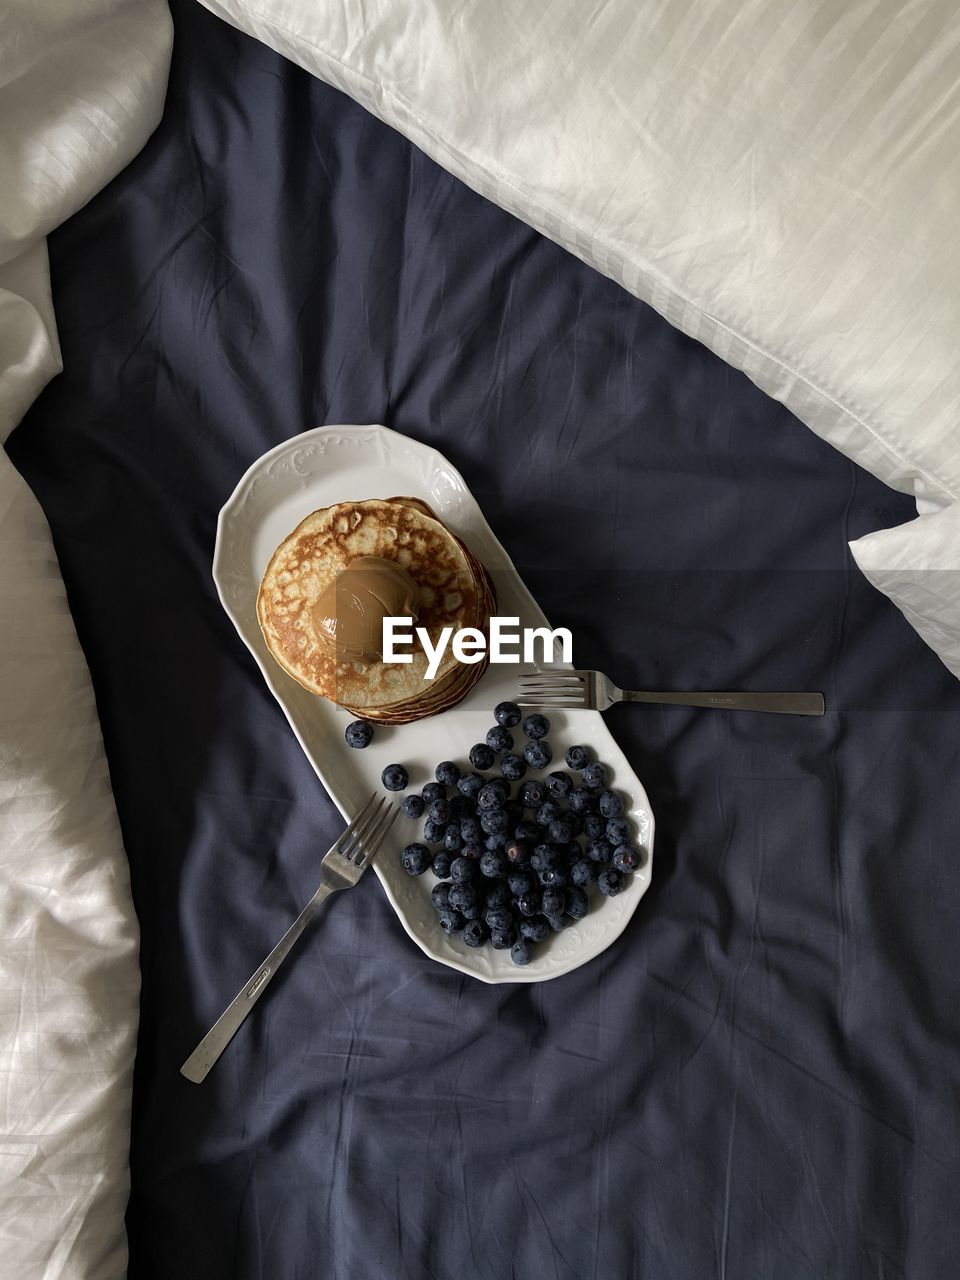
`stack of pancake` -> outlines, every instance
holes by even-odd
[[[496,606],[493,585],[484,567],[423,501],[414,498],[390,498],[339,503],[313,512],[280,544],[263,575],[257,601],[259,624],[269,651],[284,670],[309,691],[332,700],[357,717],[380,723],[403,724],[446,710],[461,700],[483,675],[488,659],[469,665],[456,660],[448,644],[433,680],[426,679],[428,660],[419,642],[402,650],[414,659],[408,664],[383,663],[379,614],[416,615],[412,627],[424,627],[435,647],[443,628],[475,628],[487,636],[489,616]],[[361,641],[357,629],[367,627]]]

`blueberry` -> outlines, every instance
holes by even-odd
[[[460,794],[456,794],[448,801],[450,808],[451,818],[458,821],[466,817],[472,817],[476,815],[476,807],[475,802]]]
[[[423,843],[411,843],[402,850],[401,861],[403,868],[409,875],[416,876],[423,874],[431,865],[432,857],[429,849]]]
[[[572,840],[573,832],[569,819],[563,817],[552,820],[547,828],[547,832],[550,842],[558,844],[567,844]]]
[[[550,722],[545,716],[538,714],[532,714],[523,721],[522,729],[524,734],[531,739],[541,739],[546,737],[550,727]]]
[[[507,883],[512,895],[519,898],[533,890],[535,882],[533,876],[528,870],[517,870],[508,871]]]
[[[574,922],[584,918],[589,910],[589,900],[582,887],[576,886],[567,889],[565,894],[566,902],[566,913]]]
[[[525,745],[523,755],[530,768],[541,769],[548,767],[552,760],[552,749],[546,741],[532,740]]]
[[[610,791],[602,791],[599,797],[599,810],[602,817],[609,819],[619,816],[623,811],[623,803],[621,797],[616,792]]]
[[[570,878],[572,885],[582,888],[587,888],[595,881],[596,875],[594,864],[588,859],[581,859],[570,866]]]
[[[527,770],[527,765],[524,759],[516,754],[508,753],[501,758],[501,772],[504,778],[511,782],[519,782]]]
[[[604,835],[606,823],[599,815],[590,813],[585,816],[583,820],[583,830],[588,839],[594,840]]]
[[[395,792],[404,790],[408,784],[408,771],[400,764],[391,764],[385,767],[381,775],[381,780],[384,787],[389,791]]]
[[[574,745],[567,749],[565,756],[565,762],[569,768],[579,772],[583,770],[590,761],[590,753],[587,747],[580,745]]]
[[[612,858],[614,847],[603,837],[590,841],[586,847],[586,855],[593,862],[598,864],[603,863],[608,863]]]
[[[485,849],[497,853],[503,852],[508,841],[508,836],[504,833],[493,833],[486,836],[483,843]]]
[[[461,850],[459,856],[469,861],[478,861],[483,853],[483,849],[479,841],[465,844]]]
[[[567,812],[563,817],[569,825],[572,833],[571,840],[583,833],[584,823],[583,819],[579,814]]]
[[[611,818],[606,825],[605,834],[607,839],[614,847],[630,843],[632,834],[630,823],[626,818]]]
[[[524,783],[520,793],[520,799],[525,808],[536,810],[548,797],[548,791],[546,785],[543,781],[530,779]]]
[[[374,731],[372,724],[363,720],[358,720],[349,724],[345,730],[345,740],[351,748],[360,749],[366,748],[373,739]]]
[[[597,882],[600,892],[605,896],[612,897],[620,893],[625,886],[625,878],[622,873],[612,866],[607,866],[600,872]]]
[[[510,950],[518,940],[518,933],[516,927],[511,924],[510,927],[504,930],[492,930],[490,940],[493,947],[498,950]]]
[[[461,855],[453,859],[450,869],[450,875],[454,882],[459,883],[465,883],[473,879],[474,875],[474,865],[473,861]]]
[[[547,921],[541,914],[529,919],[523,919],[519,924],[519,932],[526,939],[533,942],[541,942],[548,936],[550,927]]]
[[[431,899],[434,907],[439,911],[448,909],[449,905],[449,897],[452,886],[448,883],[444,881],[433,886],[431,890]]]
[[[432,819],[428,819],[425,823],[423,832],[424,840],[430,843],[439,843],[443,841],[446,830],[446,824],[436,823]]]
[[[566,799],[572,791],[572,780],[568,774],[562,771],[554,771],[547,776],[545,783],[548,790],[556,799]]]
[[[478,793],[477,800],[478,806],[481,811],[503,808],[506,798],[503,780],[497,780],[485,784]]]
[[[429,820],[437,824],[444,826],[451,821],[451,812],[449,802],[445,799],[433,800],[427,811],[427,815]]]
[[[512,913],[507,906],[488,908],[483,918],[491,931],[506,931],[514,924]]]
[[[438,782],[432,782],[425,785],[422,790],[422,796],[425,803],[429,805],[438,800],[442,800],[446,798],[446,788]]]
[[[568,804],[571,812],[585,817],[587,815],[595,811],[597,802],[595,796],[583,789],[573,789],[568,799]]]
[[[509,827],[509,818],[503,809],[484,810],[480,818],[480,824],[483,831],[488,834],[505,834]]]
[[[401,808],[405,815],[411,818],[416,819],[422,816],[425,806],[424,801],[420,795],[410,794],[404,798],[401,804]]]
[[[642,861],[640,852],[631,844],[625,843],[618,845],[613,854],[612,863],[615,869],[625,874],[629,874],[635,871],[640,866]]]
[[[507,841],[504,847],[504,852],[508,862],[514,865],[525,863],[529,861],[530,851],[530,846],[527,842],[514,838]]]
[[[540,841],[542,837],[542,830],[538,823],[527,821],[522,821],[515,826],[514,835],[514,839],[528,843],[535,843]]]
[[[484,897],[484,910],[489,910],[500,907],[510,907],[512,896],[506,883],[500,881],[490,883],[486,890]]]
[[[479,864],[481,873],[491,879],[501,879],[506,875],[507,863],[503,855],[497,852],[487,851],[481,858]]]
[[[531,856],[530,863],[533,870],[539,872],[548,867],[554,867],[559,865],[560,859],[559,851],[551,844],[547,842],[543,842],[535,847]]]
[[[536,889],[519,896],[517,902],[518,909],[523,917],[532,917],[539,913],[541,908],[541,895]]]
[[[606,767],[601,762],[592,762],[585,767],[582,772],[582,780],[584,787],[591,791],[599,791],[606,787],[608,779]]]
[[[462,882],[452,885],[449,896],[449,907],[462,912],[478,904],[477,891],[472,883]]]
[[[444,761],[437,765],[435,771],[435,776],[438,782],[447,787],[451,787],[457,784],[460,777],[460,769],[453,761]]]
[[[487,940],[489,936],[488,929],[481,920],[477,918],[468,922],[463,929],[460,936],[465,944],[472,948],[481,947]]]
[[[505,701],[498,704],[494,710],[494,715],[497,722],[500,726],[507,728],[511,728],[519,724],[522,714],[520,708],[515,704],[509,701]]]
[[[451,853],[457,853],[462,849],[464,842],[462,835],[458,827],[451,824],[447,829],[445,834],[443,843],[446,850]]]
[[[434,875],[441,879],[446,879],[450,874],[452,859],[450,854],[446,849],[437,851],[434,855],[431,866]]]
[[[544,892],[542,898],[542,912],[548,916],[562,915],[565,909],[566,897],[564,890],[557,888],[547,888]]]
[[[551,800],[546,800],[536,812],[536,822],[542,827],[549,827],[550,823],[562,817],[563,810],[560,805],[555,801]]]
[[[523,807],[518,800],[508,798],[504,807],[506,811],[512,828],[519,824],[523,817]]]
[[[464,917],[459,911],[449,908],[439,914],[438,921],[441,929],[448,935],[459,933],[463,928],[466,922]]]
[[[529,941],[520,939],[515,942],[511,948],[511,958],[514,964],[518,966],[524,966],[530,963],[532,956],[532,951]]]
[[[462,820],[460,826],[461,834],[465,842],[469,844],[480,844],[482,837],[482,830],[480,826],[479,820],[473,817],[467,817]]]
[[[542,888],[565,887],[569,882],[569,872],[561,863],[554,867],[546,867],[538,872],[538,878]]]
[[[469,758],[470,762],[476,769],[483,770],[487,770],[493,767],[495,760],[495,754],[490,747],[483,743],[478,743],[473,746],[469,753]]]
[[[481,916],[481,911],[479,903],[476,903],[471,906],[463,909],[462,914],[465,920],[469,921],[480,920]]]
[[[474,772],[468,772],[460,777],[457,783],[457,787],[462,796],[475,800],[479,792],[483,785],[483,780],[480,775]]]
[[[487,746],[498,755],[502,755],[512,750],[514,743],[513,736],[502,726],[496,725],[488,731],[485,738]]]
[[[569,925],[570,921],[565,915],[557,915],[555,916],[547,916],[546,918],[550,928],[555,932],[560,932]]]

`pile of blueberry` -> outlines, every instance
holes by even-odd
[[[430,893],[443,932],[459,935],[470,948],[490,943],[496,950],[509,950],[516,965],[529,964],[534,946],[588,914],[592,886],[608,897],[621,892],[629,875],[643,863],[619,794],[607,787],[607,769],[582,746],[569,747],[564,758],[568,770],[551,771],[543,780],[524,778],[528,771],[548,769],[553,759],[547,717],[535,713],[523,720],[522,731],[528,741],[517,753],[511,729],[520,724],[522,712],[514,703],[502,702],[495,708],[496,725],[468,752],[472,769],[463,773],[456,763],[447,760],[436,766],[436,781],[405,797],[401,807],[410,818],[424,818],[423,839],[402,849],[404,871],[416,877],[431,869],[438,880]],[[391,791],[407,787],[407,771],[399,764],[385,768],[382,782]],[[498,776],[486,776],[498,766]]]

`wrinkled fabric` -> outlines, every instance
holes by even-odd
[[[840,6],[832,0],[641,0],[578,6],[563,0],[494,0],[334,3],[312,0],[202,0],[210,9],[355,98],[474,188],[619,282],[753,380],[831,443],[884,481],[915,496],[921,513],[960,501],[960,257],[955,230],[960,190],[960,13],[953,0],[863,0]],[[960,676],[960,595],[954,578],[944,591],[925,592],[926,526],[909,524],[888,567],[898,573],[891,595],[956,676]],[[857,553],[876,565],[890,544],[865,533]],[[907,602],[900,587],[903,567],[919,576]],[[960,539],[952,540],[949,557],[960,559]]]
[[[129,1127],[138,994],[137,927],[91,682],[75,631],[47,522],[23,479],[0,449],[0,1063],[3,1085],[0,1095],[0,1267],[6,1276],[52,1280],[117,1280],[125,1274]],[[78,209],[136,153],[160,117],[173,32],[164,3],[78,0],[68,5],[7,0],[0,15],[0,444],[60,365],[45,240],[48,231]]]
[[[65,366],[12,439],[11,452],[47,511],[95,685],[141,929],[142,1014],[132,1113],[130,1280],[461,1280],[751,1277],[944,1280],[958,1255],[958,996],[960,689],[896,610],[851,565],[847,540],[906,519],[913,504],[843,458],[746,379],[608,280],[474,194],[353,103],[185,2],[178,5],[170,98],[158,133],[113,185],[51,237],[52,274]],[[441,449],[461,471],[552,625],[572,627],[576,660],[643,688],[822,689],[829,710],[822,720],[622,706],[606,718],[647,789],[658,822],[654,882],[622,938],[591,964],[538,987],[484,986],[429,960],[410,942],[373,876],[328,906],[202,1087],[186,1083],[177,1068],[316,887],[318,859],[342,825],[216,597],[210,576],[217,512],[248,465],[273,444],[320,423],[380,422]]]

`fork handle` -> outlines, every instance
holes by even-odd
[[[203,1081],[270,982],[286,957],[327,896],[336,890],[328,884],[322,883],[313,897],[264,961],[252,975],[181,1067],[181,1074],[194,1083]]]
[[[623,701],[656,704],[664,704],[734,710],[741,710],[819,716],[824,715],[824,699],[821,693],[681,692],[676,693],[633,691],[623,691]]]

